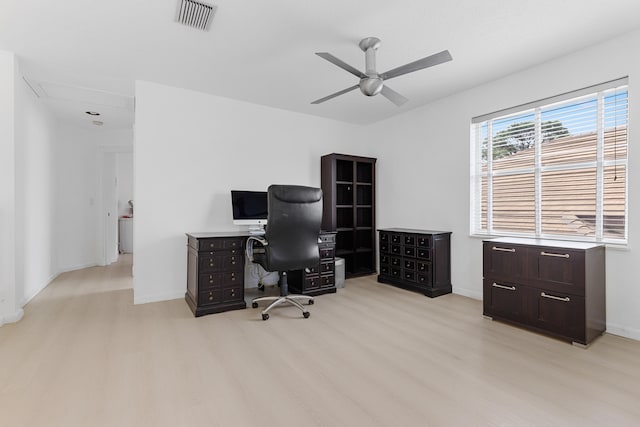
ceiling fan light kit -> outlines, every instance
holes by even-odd
[[[380,74],[376,70],[376,52],[382,41],[375,37],[368,37],[361,40],[359,44],[360,49],[365,52],[365,71],[364,73],[346,63],[329,53],[325,52],[316,52],[317,55],[350,73],[354,75],[360,79],[359,83],[355,85],[314,101],[311,104],[319,104],[326,101],[353,90],[359,88],[364,95],[369,96],[374,96],[380,93],[386,98],[397,106],[403,106],[409,99],[389,88],[385,83],[386,80],[453,60],[447,49],[438,53],[401,66]]]

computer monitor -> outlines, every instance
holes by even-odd
[[[264,234],[264,227],[267,223],[268,211],[267,192],[259,191],[251,191],[231,190],[231,195],[233,218],[233,225],[248,225],[250,234]]]

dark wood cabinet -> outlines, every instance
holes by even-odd
[[[522,326],[582,345],[587,345],[606,330],[605,291],[605,246],[597,244],[543,240],[502,238],[483,242],[483,314],[488,317],[515,323]]]
[[[230,233],[197,233],[187,234],[188,246],[187,291],[185,295],[185,300],[196,317],[212,313],[247,308],[244,299],[244,264],[245,260],[244,249],[247,236],[232,232]]]
[[[375,226],[375,158],[361,157],[333,153],[321,157],[321,184],[324,200],[322,229],[337,232],[335,246],[335,256],[345,258],[345,278],[376,273]]]
[[[379,257],[380,271],[378,278],[379,282],[394,285],[423,293],[427,296],[434,297],[452,292],[451,278],[450,241],[451,232],[395,228],[379,230],[379,239],[380,253]]]
[[[288,271],[288,282],[289,292],[292,293],[314,296],[336,292],[335,273],[335,241],[336,233],[322,231],[319,237],[320,241],[318,245],[319,246],[320,258],[319,264],[314,268],[310,268],[308,272],[303,270]]]

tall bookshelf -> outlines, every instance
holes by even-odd
[[[321,184],[324,196],[323,217],[322,229],[337,232],[336,239],[336,257],[345,258],[345,277],[351,277],[376,273],[375,226],[375,158],[363,157],[332,153],[321,157]]]

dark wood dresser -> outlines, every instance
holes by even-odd
[[[377,278],[379,282],[395,285],[403,288],[419,292],[430,297],[435,297],[452,292],[450,252],[450,240],[451,232],[396,228],[378,230],[379,234],[380,256],[379,254],[380,273]]]
[[[187,291],[185,295],[185,300],[196,317],[207,314],[246,308],[244,297],[244,271],[245,255],[244,250],[248,234],[235,232],[214,232],[210,233],[187,233],[188,244]]]
[[[598,244],[532,239],[502,238],[483,241],[483,314],[487,317],[505,321],[582,345],[587,345],[606,330],[605,291],[605,246]]]
[[[288,280],[289,292],[292,293],[314,296],[336,292],[335,275],[335,250],[336,232],[321,231],[319,238],[320,238],[319,248],[320,254],[320,261],[318,266],[309,269],[309,273],[303,270],[292,271],[288,272]]]

